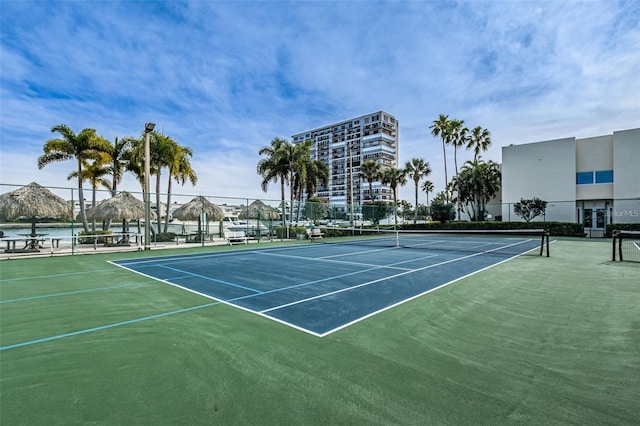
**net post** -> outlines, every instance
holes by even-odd
[[[547,230],[546,232],[546,236],[547,252],[547,257],[551,256],[550,255],[549,250],[550,252],[550,242],[549,244],[550,231]]]
[[[612,261],[615,262],[616,260],[616,245],[617,235],[617,231],[614,230],[612,234],[613,239],[612,242]]]
[[[622,261],[623,261],[623,252],[622,247],[623,239],[622,235],[619,234],[618,237],[618,248],[619,260]]]

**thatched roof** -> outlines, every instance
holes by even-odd
[[[202,212],[206,213],[206,217],[207,221],[219,221],[223,219],[224,215],[222,209],[209,201],[209,200],[202,196],[197,196],[187,203],[175,210],[172,215],[175,218],[179,220],[198,220]]]
[[[71,204],[35,182],[33,182],[25,186],[16,190],[0,195],[0,217],[8,219],[13,219],[22,217],[49,218],[66,218],[70,217],[71,209]]]
[[[145,217],[145,207],[144,203],[126,191],[124,191],[108,199],[101,201],[87,211],[87,220],[122,220],[141,219]],[[151,218],[155,218],[156,214],[151,210]]]
[[[277,209],[266,204],[260,200],[256,200],[247,207],[243,207],[241,212],[239,213],[238,217],[243,220],[248,219],[275,220],[279,220],[280,216],[278,209]]]

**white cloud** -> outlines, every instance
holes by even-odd
[[[280,198],[279,187],[273,183],[266,195],[259,189],[260,178],[255,171],[259,149],[275,138],[382,109],[395,115],[400,120],[400,163],[419,156],[430,162],[434,171],[430,179],[441,190],[444,180],[441,142],[429,134],[428,125],[442,113],[464,120],[469,127],[480,125],[492,131],[493,147],[483,156],[500,162],[500,146],[571,136],[588,137],[640,126],[640,61],[636,52],[640,37],[634,3],[588,2],[377,2],[213,2],[125,2],[57,3],[5,2],[1,19],[0,138],[2,161],[1,181],[24,184],[37,179],[61,186],[72,186],[65,179],[73,165],[66,163],[37,170],[36,160],[54,124],[65,123],[77,131],[90,126],[106,137],[138,135],[147,120],[195,152],[193,164],[200,178],[196,188],[180,187],[175,191],[226,196]],[[400,191],[403,198],[414,198],[409,184]],[[472,157],[470,152],[459,152],[459,164]]]

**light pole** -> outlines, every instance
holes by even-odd
[[[150,132],[154,130],[155,124],[153,123],[146,123],[145,125],[144,164],[144,186],[145,194],[144,192],[145,214],[145,231],[144,250],[150,250],[150,228],[151,220],[150,197],[150,142],[149,144]]]

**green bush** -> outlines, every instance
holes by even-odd
[[[98,236],[97,243],[102,244],[106,243],[106,237],[99,237],[102,235],[113,235],[112,231],[97,230],[95,231],[87,231],[89,232],[81,231],[78,234],[78,244],[94,244],[95,240],[94,236]],[[87,236],[89,237],[82,237]]]
[[[620,223],[618,224],[611,224],[607,225],[606,229],[606,233],[605,236],[608,237],[612,237],[612,233],[614,230],[621,231],[640,231],[640,223],[626,223],[624,224]]]
[[[299,226],[295,227],[289,227],[289,238],[294,239],[295,239],[297,234],[305,234],[306,236],[306,228],[302,226]],[[286,228],[280,226],[275,228],[276,237],[279,238],[287,238]]]
[[[416,224],[404,224],[399,227],[401,229],[421,229],[436,230],[440,229],[463,230],[507,230],[530,229],[548,229],[551,236],[561,236],[584,237],[584,228],[582,224],[562,222],[499,222],[495,221],[473,222],[461,222],[456,221],[447,223],[444,226],[440,223]]]
[[[175,239],[176,233],[172,232],[162,232],[156,234],[155,241],[160,242],[168,242],[175,241]]]

